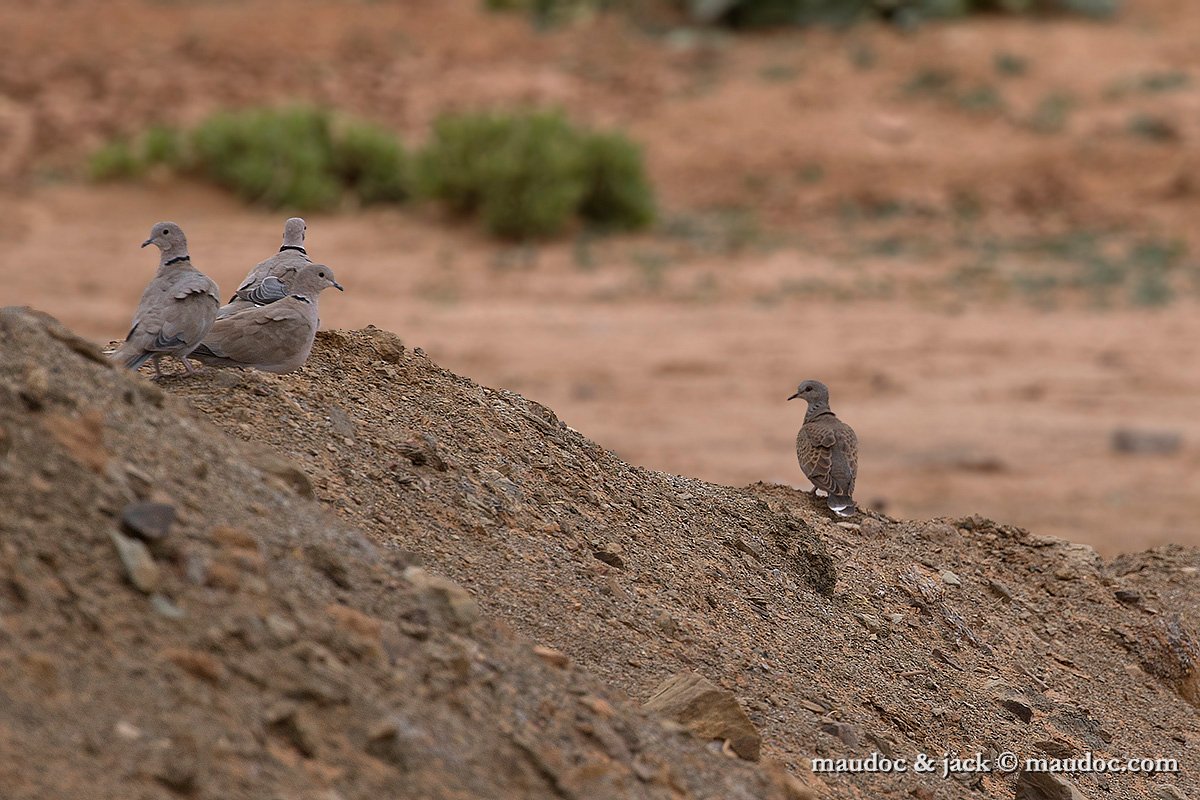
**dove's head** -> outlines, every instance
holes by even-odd
[[[798,387],[796,393],[789,397],[788,400],[797,399],[804,399],[811,406],[822,406],[828,404],[829,394],[828,389],[823,383],[813,380],[804,380]]]
[[[344,292],[343,287],[338,283],[331,268],[322,264],[308,264],[299,271],[291,289],[292,295],[302,295],[312,299],[325,289],[332,287]]]
[[[297,217],[286,219],[284,230],[283,239],[283,245],[287,246],[300,247],[304,245],[306,230],[306,224],[304,219]]]
[[[142,243],[141,248],[153,244],[159,248],[164,259],[187,255],[187,243],[183,231],[176,223],[167,221],[155,223],[150,232],[150,236]]]

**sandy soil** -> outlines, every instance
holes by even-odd
[[[518,20],[482,16],[472,2],[400,5],[313,3],[296,15],[267,0],[242,6],[66,3],[54,13],[18,9],[3,22],[13,46],[0,55],[0,136],[8,147],[0,172],[0,302],[37,305],[98,341],[120,337],[154,259],[136,248],[155,219],[172,217],[187,229],[198,264],[227,288],[276,246],[283,214],[246,209],[222,194],[157,176],[141,186],[85,186],[71,176],[87,149],[115,131],[135,131],[151,120],[186,122],[222,105],[297,98],[325,101],[380,119],[416,141],[440,109],[488,104],[557,103],[581,120],[626,126],[643,144],[665,209],[659,232],[626,239],[575,238],[535,248],[496,244],[426,208],[310,216],[310,251],[339,270],[349,290],[323,304],[326,327],[379,325],[482,383],[516,389],[553,407],[567,422],[635,463],[737,485],[760,479],[803,485],[790,448],[802,411],[782,401],[802,377],[830,384],[836,408],[863,440],[859,498],[901,516],[980,513],[1117,552],[1167,541],[1199,542],[1200,466],[1197,270],[1186,263],[1169,276],[1175,300],[1164,308],[1139,308],[1122,286],[1102,309],[1089,302],[1088,288],[1045,287],[1030,278],[1075,273],[1087,259],[1055,257],[1052,238],[1099,232],[1113,249],[1144,240],[1197,245],[1196,155],[1200,12],[1181,2],[1133,2],[1115,24],[981,20],[903,35],[881,28],[730,38],[705,35],[649,37],[614,19],[539,36]],[[1110,439],[1122,427],[1179,434],[1183,447],[1168,455],[1122,455]],[[1129,132],[1149,116],[1165,125],[1158,139]],[[988,242],[1004,253],[995,269],[979,267]],[[1024,63],[1024,73],[1007,74],[1000,63]]]

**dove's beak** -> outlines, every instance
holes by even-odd
[[[800,396],[798,391],[786,399],[789,401],[795,399],[796,399]]]
[[[344,290],[343,286],[339,283],[335,281],[331,284],[340,291],[344,291]]]
[[[139,247],[143,248],[153,243],[153,239],[146,239]]]

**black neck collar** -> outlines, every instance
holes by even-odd
[[[294,294],[290,296],[302,302],[311,304],[312,301],[305,295],[299,294]]]
[[[190,260],[190,256],[186,254],[184,255],[175,257],[164,262],[162,266],[169,266],[181,262]]]
[[[307,255],[305,248],[303,246],[287,245],[282,245],[279,252],[282,252],[286,250],[294,250],[306,255]]]

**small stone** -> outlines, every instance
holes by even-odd
[[[1188,800],[1187,796],[1178,788],[1171,784],[1161,784],[1155,787],[1155,792],[1157,800]]]
[[[551,665],[561,669],[567,669],[570,664],[570,660],[567,655],[556,649],[536,644],[533,648],[533,653],[544,661]]]
[[[1040,740],[1033,742],[1033,747],[1046,754],[1054,758],[1065,759],[1075,756],[1075,748],[1068,742],[1058,739],[1051,739],[1049,740]]]
[[[156,502],[137,502],[125,506],[121,513],[121,524],[126,533],[148,542],[159,542],[166,537],[177,513],[171,504]]]
[[[142,541],[128,537],[116,531],[110,531],[110,536],[116,548],[127,577],[134,586],[144,593],[149,594],[157,589],[161,580],[160,570]]]
[[[210,537],[214,543],[223,547],[258,550],[258,541],[252,534],[242,529],[229,526],[219,526],[210,531]]]
[[[1025,701],[1021,698],[1014,696],[1010,696],[1000,700],[1000,705],[1026,723],[1031,723],[1034,712],[1033,708]]]
[[[412,566],[405,569],[403,576],[416,590],[430,600],[443,624],[453,628],[468,628],[478,620],[480,614],[477,602],[464,588],[449,579],[429,573],[421,567]]]
[[[160,652],[160,657],[197,678],[216,685],[224,678],[225,670],[221,662],[211,655],[202,651],[186,648],[167,648]]]
[[[114,731],[120,738],[131,741],[139,739],[142,735],[141,730],[132,724],[124,720],[119,720],[114,726]]]
[[[1086,796],[1072,783],[1064,778],[1049,772],[1032,772],[1023,770],[1018,777],[1014,800],[1087,800]]]
[[[198,757],[195,746],[189,743],[178,743],[166,749],[160,754],[158,762],[153,771],[154,778],[168,788],[179,794],[188,794],[195,790],[199,770]]]
[[[605,699],[590,695],[586,695],[580,698],[580,702],[591,711],[599,716],[607,719],[614,716],[615,711],[611,704]]]
[[[167,619],[178,620],[185,618],[186,614],[184,610],[174,603],[167,597],[159,593],[155,593],[150,596],[150,604],[154,611]]]
[[[821,731],[837,738],[849,748],[857,748],[860,742],[858,735],[851,725],[843,722],[835,722],[824,722],[820,728]]]
[[[311,479],[299,466],[285,458],[263,450],[255,450],[253,454],[253,465],[262,472],[277,479],[297,495],[311,499],[316,497],[315,489]]]
[[[950,571],[945,571],[941,574],[941,578],[944,583],[951,586],[961,586],[961,580],[956,574]]]
[[[664,634],[668,637],[675,637],[678,633],[679,627],[677,622],[670,614],[665,611],[659,610],[655,616],[655,623]]]
[[[368,729],[367,734],[368,741],[373,742],[380,742],[395,738],[399,733],[399,727],[396,721],[392,719],[384,719],[375,723]]]
[[[762,738],[732,694],[720,688],[697,673],[682,670],[659,686],[645,704],[646,708],[671,718],[685,725],[696,735],[705,739],[729,740],[732,748],[741,758],[758,761]]]
[[[603,545],[599,548],[593,551],[593,556],[604,563],[619,569],[623,569],[625,564],[624,560],[622,556],[623,550],[621,546],[615,542],[610,542]]]
[[[1122,589],[1118,590],[1114,593],[1116,599],[1123,604],[1134,606],[1140,605],[1142,600],[1141,594],[1135,591]]]
[[[990,578],[987,582],[987,587],[992,593],[1009,602],[1013,602],[1013,595],[1011,589],[1001,582]]]
[[[33,363],[26,368],[23,384],[19,390],[19,394],[22,399],[31,410],[39,410],[45,407],[49,394],[49,374],[43,366]]]
[[[264,717],[269,729],[289,743],[304,757],[311,758],[317,754],[317,738],[313,726],[306,713],[295,704],[288,701],[281,701],[268,709]]]
[[[268,631],[275,640],[282,644],[289,644],[297,638],[299,630],[297,625],[290,620],[277,614],[269,614],[265,620],[265,624]]]

